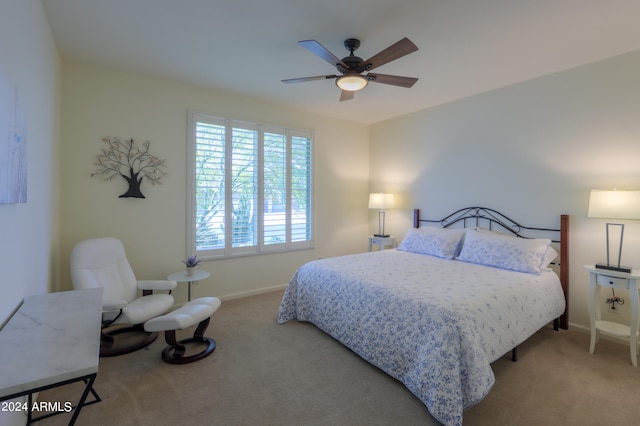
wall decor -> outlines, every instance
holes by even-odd
[[[0,204],[27,203],[27,159],[26,134],[26,116],[17,87],[11,83],[4,73],[0,71]]]
[[[150,142],[146,141],[140,147],[132,138],[123,142],[118,138],[105,137],[101,139],[107,145],[96,158],[95,165],[99,168],[91,176],[98,176],[110,181],[117,176],[122,177],[129,185],[128,190],[118,198],[145,198],[139,187],[145,179],[153,185],[161,183],[162,178],[166,176],[166,160],[161,160],[149,152]]]

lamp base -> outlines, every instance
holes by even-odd
[[[632,268],[627,266],[619,266],[611,265],[604,263],[598,263],[594,266],[598,269],[602,269],[626,273],[631,273]]]
[[[374,237],[381,237],[385,238],[391,236],[388,234],[374,234]]]

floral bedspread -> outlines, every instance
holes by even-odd
[[[283,323],[290,320],[309,321],[336,339],[366,360],[400,381],[423,402],[434,417],[444,425],[461,425],[464,410],[483,399],[491,389],[495,381],[490,363],[501,357],[545,325],[564,312],[565,301],[557,274],[549,271],[534,275],[391,249],[314,261],[302,266],[293,276],[283,296],[278,315],[278,322]]]

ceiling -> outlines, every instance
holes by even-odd
[[[544,75],[640,49],[640,0],[630,0],[256,0],[41,0],[55,40],[62,57],[128,71],[137,72],[248,96],[306,111],[363,123],[372,123]],[[339,102],[340,91],[331,79],[284,85],[282,79],[337,73],[331,65],[297,44],[298,40],[315,39],[341,59],[348,54],[342,43],[346,38],[358,38],[362,43],[356,54],[365,60],[406,36],[419,47],[418,51],[378,68],[374,72],[420,78],[410,89],[382,84],[371,84],[348,101]]]

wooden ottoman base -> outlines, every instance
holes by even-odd
[[[214,297],[204,297],[191,301],[174,311],[146,322],[144,327],[147,332],[155,332],[164,331],[165,340],[168,345],[162,352],[162,358],[165,362],[175,364],[184,364],[197,361],[209,355],[216,347],[215,341],[211,338],[205,337],[204,334],[210,322],[211,316],[219,307],[221,303],[219,299]],[[192,337],[177,341],[176,336],[176,331],[191,327],[198,324]],[[187,344],[198,346],[205,346],[203,350],[194,354],[185,356]]]
[[[206,330],[210,321],[210,317],[199,323],[193,337],[176,341],[176,330],[169,330],[165,331],[165,340],[169,346],[164,349],[162,353],[162,358],[165,362],[175,364],[184,364],[197,361],[207,356],[216,349],[216,342],[211,338],[203,336]],[[202,351],[192,355],[184,356],[186,349],[185,345],[190,343],[206,344],[206,346]]]

